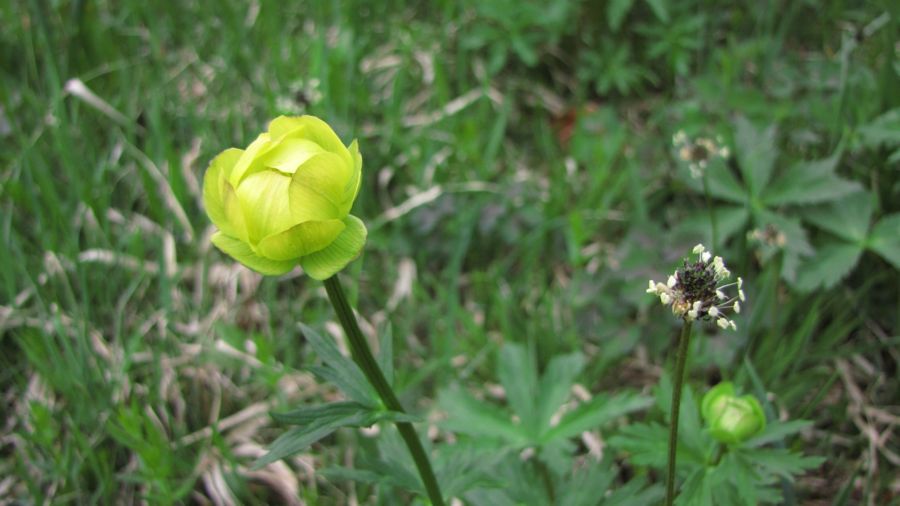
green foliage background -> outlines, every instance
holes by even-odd
[[[208,160],[225,147],[247,145],[275,115],[310,113],[328,120],[346,142],[359,138],[366,180],[355,210],[371,230],[365,255],[347,271],[366,330],[393,351],[395,384],[442,453],[448,487],[473,504],[514,504],[528,499],[497,495],[497,485],[537,483],[518,452],[536,447],[561,487],[560,504],[597,504],[604,492],[573,497],[601,483],[619,491],[602,502],[652,501],[661,476],[632,443],[664,422],[662,409],[648,409],[678,325],[644,290],[648,278],[662,279],[698,241],[711,246],[746,283],[749,300],[735,333],[704,329],[694,338],[689,380],[698,395],[724,377],[764,400],[771,420],[811,420],[777,435],[781,448],[827,458],[822,466],[777,486],[787,504],[885,504],[897,499],[900,335],[900,58],[897,51],[900,10],[896,2],[791,1],[715,2],[703,0],[343,2],[0,1],[0,388],[0,501],[163,504],[231,500],[248,505],[303,500],[311,504],[341,504],[368,497],[389,505],[410,500],[401,446],[386,424],[378,437],[341,430],[282,463],[254,471],[250,466],[284,430],[266,413],[344,397],[312,376],[320,356],[300,335],[299,322],[334,336],[334,318],[320,283],[297,275],[261,280],[212,249],[197,187]],[[670,141],[677,132],[719,139],[732,156],[709,163],[705,192]],[[585,423],[552,427],[550,409],[575,400],[570,384],[599,400]],[[533,427],[509,428],[522,408],[541,411]],[[490,461],[472,426],[497,436]],[[615,436],[599,461],[587,442]],[[551,407],[521,407],[539,389]],[[465,478],[475,461],[483,467],[481,477]],[[773,241],[753,240],[753,231],[767,232]]]

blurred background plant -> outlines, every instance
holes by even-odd
[[[733,334],[704,332],[694,337],[689,382],[699,392],[725,378],[763,402],[771,428],[788,423],[771,450],[828,458],[776,486],[785,504],[888,504],[899,495],[897,425],[900,298],[900,70],[897,2],[714,2],[686,0],[410,2],[175,2],[32,0],[0,3],[0,225],[5,255],[0,267],[1,500],[241,504],[403,502],[409,498],[399,440],[385,424],[372,426],[389,437],[376,439],[339,429],[288,460],[250,467],[282,430],[267,413],[344,399],[314,379],[318,354],[301,339],[297,320],[333,337],[340,335],[322,289],[298,275],[263,280],[209,248],[207,223],[199,207],[199,178],[212,156],[226,146],[245,145],[278,113],[311,113],[328,119],[343,139],[360,138],[366,186],[355,210],[371,229],[365,256],[348,274],[359,278],[358,308],[372,341],[391,330],[396,386],[406,399],[436,399],[410,408],[425,420],[441,474],[461,476],[449,489],[467,502],[522,501],[506,482],[564,495],[589,483],[616,491],[606,498],[656,497],[661,476],[622,436],[664,422],[664,409],[630,409],[657,387],[676,327],[644,292],[646,278],[660,278],[697,242],[711,243],[710,211],[718,228],[716,248],[745,279],[749,302]],[[533,420],[526,438],[494,444],[505,471],[490,478],[453,471],[477,462],[490,472],[481,436],[459,432],[446,402],[465,398],[472,414],[524,421],[507,369],[545,380],[560,359],[583,364],[557,381],[558,423],[599,397],[617,415],[550,442],[551,423]],[[730,155],[706,166],[710,200],[670,142],[680,130],[692,139],[720,137]],[[604,490],[570,504],[596,504]]]

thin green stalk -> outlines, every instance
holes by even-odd
[[[532,460],[536,468],[544,481],[548,497],[550,504],[555,504],[555,490],[552,478],[548,466],[535,455]]]
[[[677,441],[677,436],[679,421],[681,397],[682,390],[691,334],[692,322],[685,319],[679,340],[673,389],[668,447],[668,458],[666,491],[666,506],[672,506],[675,496],[675,477]]]
[[[718,246],[717,238],[718,239],[717,223],[713,207],[707,179],[708,177],[706,172],[704,170],[702,178],[704,192],[710,221],[711,229],[712,247],[715,248]]]
[[[715,454],[713,460],[712,458],[711,465],[714,467],[718,465],[726,452],[728,448],[723,443],[719,443],[716,448]]]
[[[348,338],[352,356],[389,410],[404,413],[405,411],[393,390],[385,378],[374,357],[359,327],[354,314],[348,302],[337,276],[336,275],[323,281],[330,301]],[[408,422],[396,422],[397,429],[409,449],[431,502],[433,506],[444,506],[444,500],[427,455],[413,425]]]

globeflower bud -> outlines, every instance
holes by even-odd
[[[218,229],[211,241],[221,250],[246,266],[264,275],[281,275],[299,264],[309,276],[321,280],[331,277],[359,255],[366,240],[367,231],[362,221],[349,213],[360,187],[362,160],[355,140],[347,148],[326,123],[313,116],[289,117],[281,116],[272,121],[267,132],[261,134],[244,150],[233,148],[223,151],[211,163],[204,177],[203,199],[207,214]]]
[[[711,389],[703,398],[701,408],[702,415],[709,427],[711,435],[717,440],[723,443],[732,444],[743,442],[757,434],[765,428],[766,418],[761,406],[757,399],[751,395],[739,397],[735,396],[734,386],[729,382],[723,382]]]

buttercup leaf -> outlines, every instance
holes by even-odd
[[[849,242],[863,243],[867,235],[871,217],[874,208],[872,195],[864,190],[845,197],[828,205],[812,209],[805,216],[807,221],[844,239]]]
[[[873,228],[869,238],[869,247],[891,263],[896,269],[900,270],[900,213],[896,213],[891,215],[883,217]]]
[[[736,121],[735,137],[737,145],[737,156],[743,176],[752,195],[759,196],[770,180],[778,153],[776,142],[777,129],[774,124],[764,129],[759,128],[744,117],[739,117]]]

